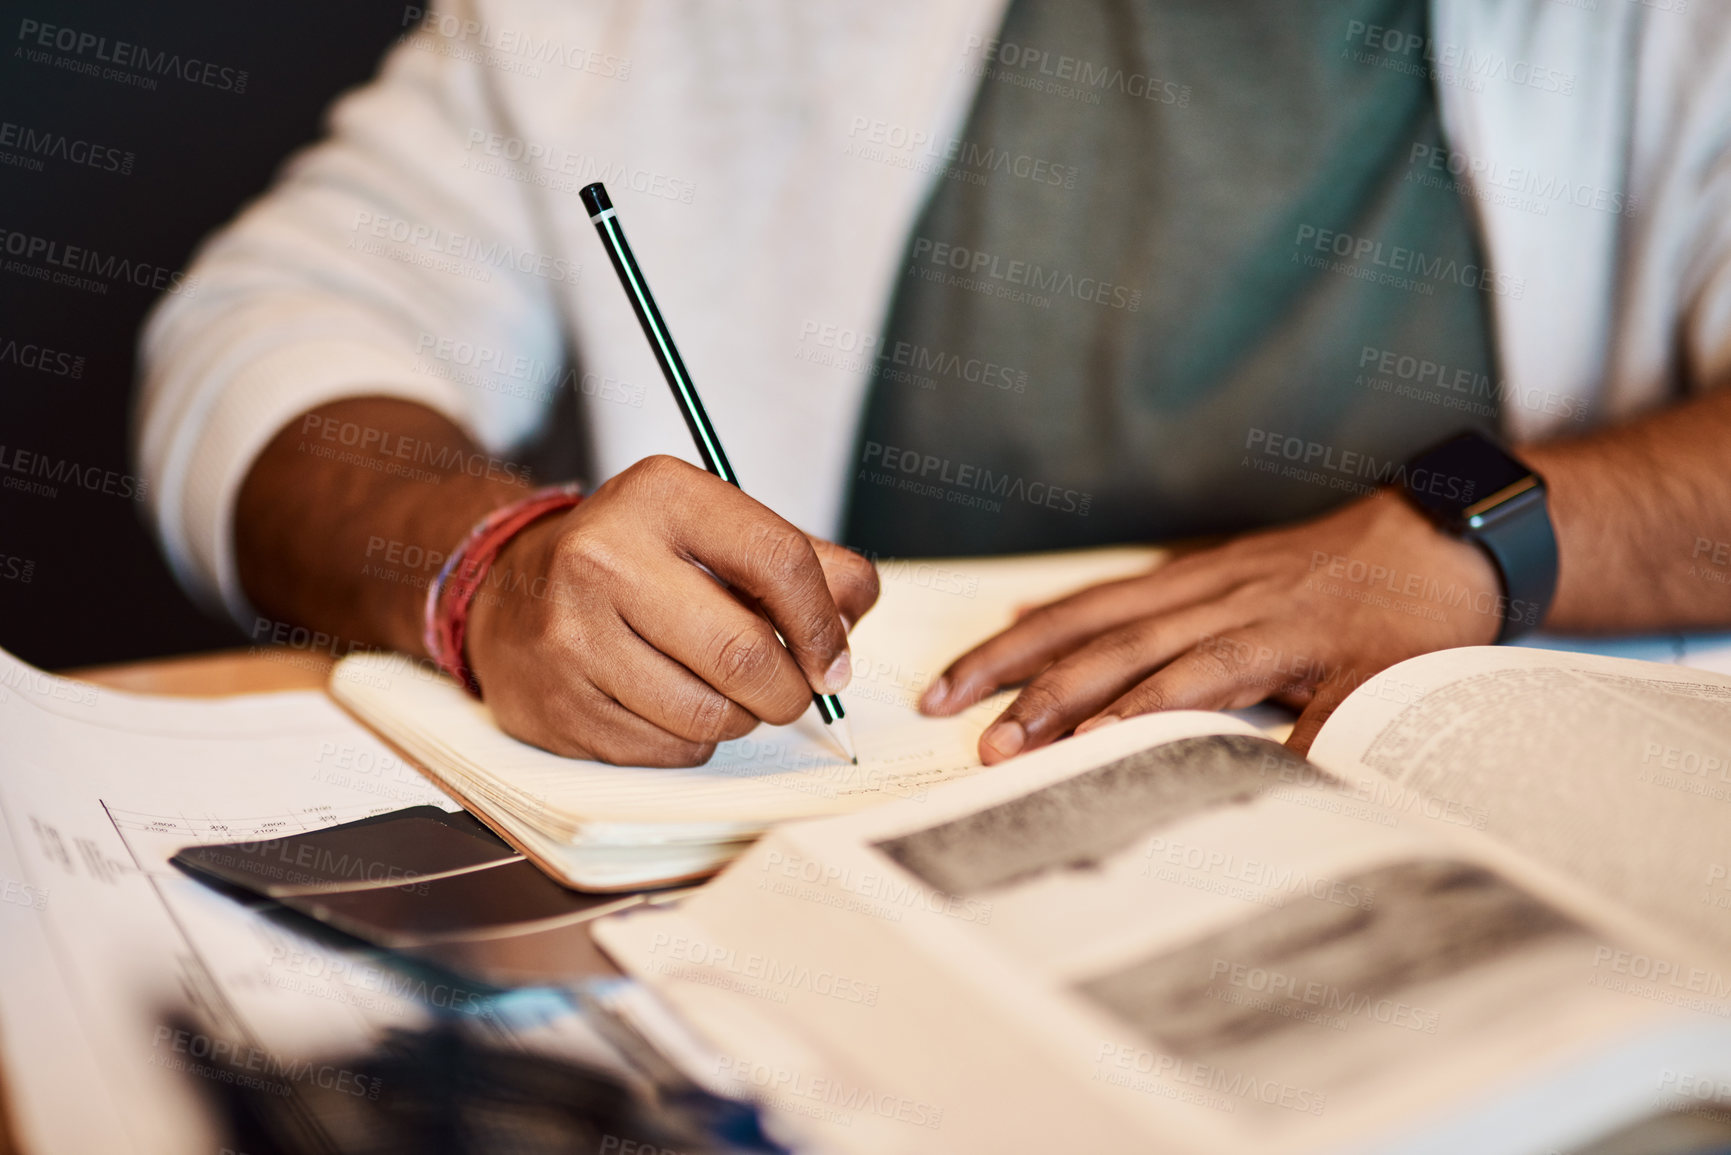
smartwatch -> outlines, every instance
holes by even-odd
[[[1536,472],[1487,435],[1468,430],[1413,457],[1405,466],[1401,486],[1407,498],[1444,532],[1477,545],[1488,554],[1500,576],[1504,593],[1498,642],[1509,641],[1536,627],[1543,620],[1554,596],[1558,570],[1558,548],[1547,505],[1545,482]]]

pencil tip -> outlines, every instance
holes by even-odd
[[[858,758],[854,748],[850,727],[845,718],[838,718],[826,728],[830,731],[840,749],[853,765],[858,766]]]

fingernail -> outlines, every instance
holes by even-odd
[[[1004,758],[1012,757],[1022,749],[1026,741],[1026,732],[1019,722],[1012,720],[1000,720],[983,734],[983,744],[991,748],[993,752]]]
[[[942,708],[950,692],[950,683],[946,677],[940,677],[925,691],[920,700],[920,710],[925,711],[934,711]]]
[[[851,680],[851,654],[844,650],[832,663],[826,672],[823,682],[825,692],[831,694],[838,693],[847,687]]]
[[[1077,727],[1075,731],[1077,735],[1123,721],[1120,716],[1107,714],[1095,717],[1086,721]]]

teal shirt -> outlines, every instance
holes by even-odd
[[[1427,36],[1426,0],[1013,0],[961,137],[914,229],[881,343],[862,426],[844,541],[884,555],[927,556],[1015,552],[1239,531],[1317,514],[1375,487],[1396,463],[1463,427],[1496,427],[1493,391],[1458,388],[1493,374],[1489,285],[1466,203],[1424,162],[1445,148],[1431,79],[1412,67],[1417,55],[1366,50],[1351,21]]]

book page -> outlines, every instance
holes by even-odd
[[[1595,918],[1589,897],[1562,885],[1535,885],[1469,827],[1458,836],[1375,798],[1354,798],[1345,783],[1228,717],[1181,713],[1131,719],[894,805],[778,830],[678,910],[604,922],[597,936],[622,966],[656,988],[715,1043],[721,1073],[774,1073],[774,1088],[845,1087],[869,1101],[919,1102],[944,1121],[942,1136],[891,1126],[872,1137],[880,1150],[1003,1150],[1067,1142],[1029,1128],[1029,1118],[1090,1119],[1106,1149],[1135,1149],[1130,1134],[1169,1150],[1328,1150],[1401,1131],[1455,1099],[1489,1095],[1524,1070],[1562,1066],[1635,1034],[1678,1026],[1671,1009],[1618,996],[1593,984],[1595,958],[1645,942]],[[1617,1073],[1624,1088],[1601,1105],[1628,1115],[1650,1091],[1652,1073],[1638,1064]],[[877,1121],[844,1116],[818,1131],[835,1142]],[[1455,1149],[1490,1150],[1484,1133],[1459,1130]],[[1006,1121],[978,1107],[1010,1099],[1025,1108]],[[811,1105],[783,1095],[780,1105],[803,1115]]]
[[[1357,788],[1438,820],[1468,824],[1713,951],[1727,965],[1723,974],[1702,980],[1719,998],[1731,997],[1731,676],[1584,654],[1486,647],[1438,652],[1397,665],[1358,689],[1326,724],[1311,751],[1314,760],[1356,780]]]

